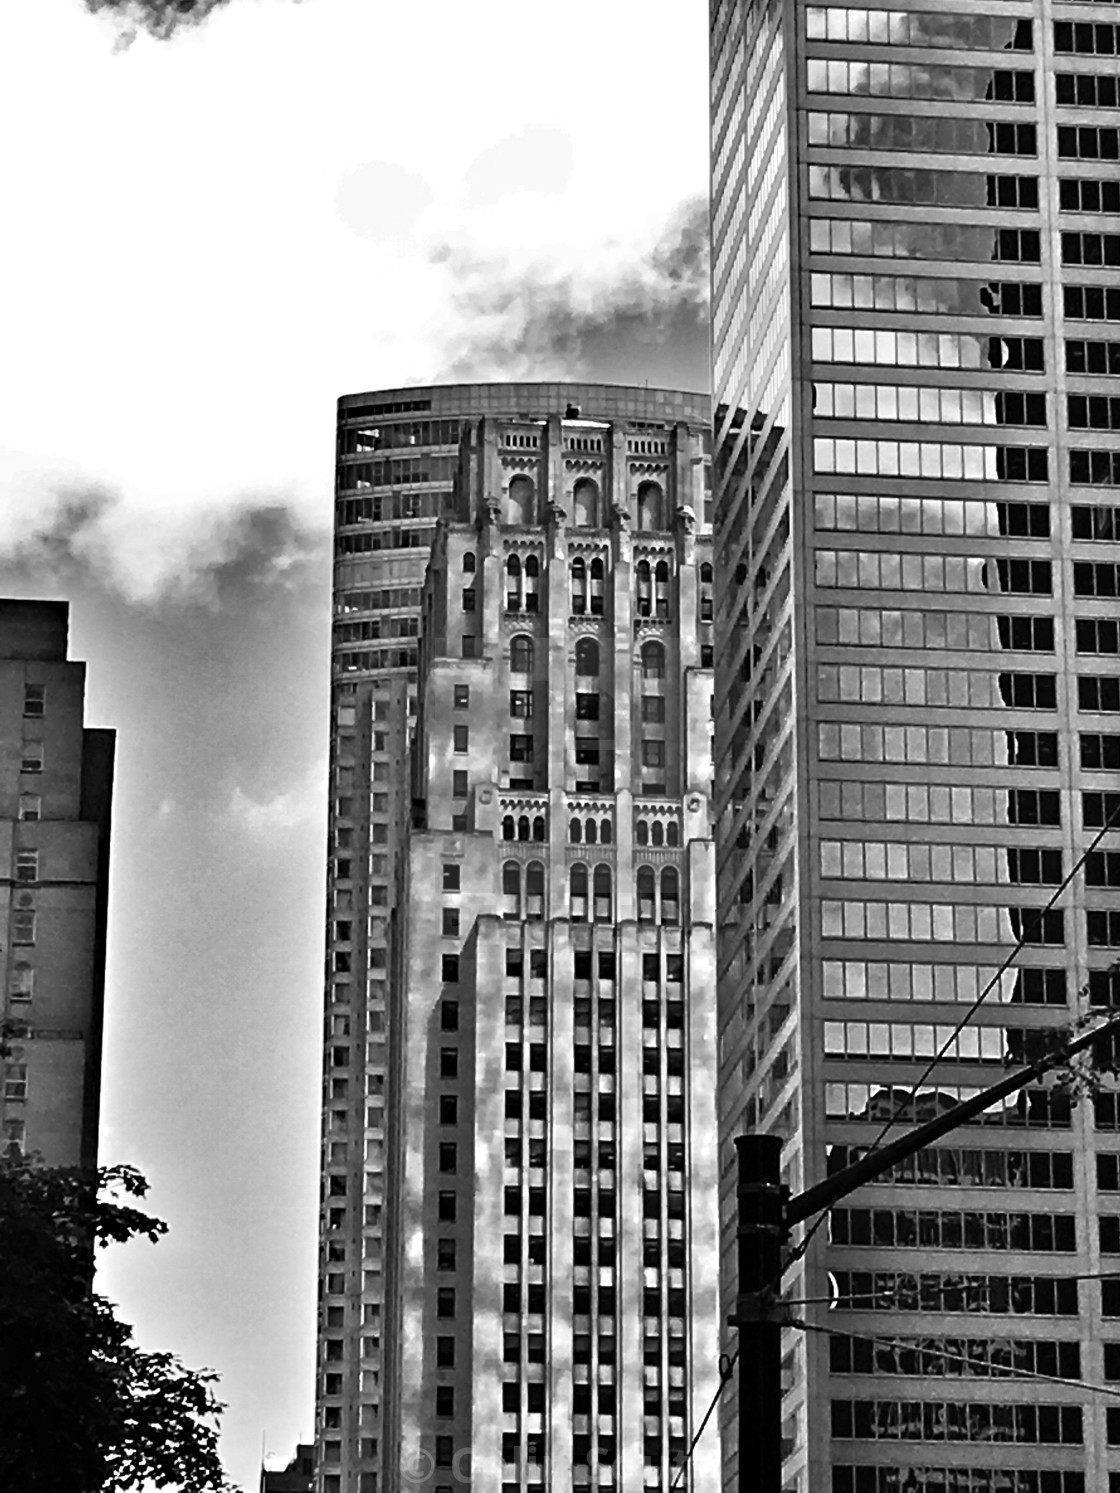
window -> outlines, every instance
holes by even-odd
[[[538,557],[531,555],[526,557],[523,567],[524,583],[523,610],[530,613],[539,611],[539,581],[540,567]]]
[[[469,728],[465,725],[455,725],[453,728],[453,739],[454,751],[457,753],[466,753],[469,749]]]
[[[641,670],[643,679],[662,679],[665,675],[665,650],[663,645],[654,641],[648,641],[643,646],[641,652]]]
[[[443,1047],[440,1053],[440,1078],[453,1079],[458,1077],[458,1049],[453,1047]]]
[[[511,762],[533,763],[533,738],[531,734],[518,733],[509,735],[509,756]]]
[[[665,741],[645,739],[641,744],[641,759],[643,767],[663,768],[665,764]]]
[[[651,923],[655,921],[656,880],[654,869],[648,865],[637,868],[636,878],[638,910],[638,921]]]
[[[1114,713],[1120,712],[1120,676],[1091,675],[1078,677],[1078,709],[1087,712]]]
[[[437,1210],[439,1222],[452,1222],[456,1220],[457,1210],[456,1195],[454,1191],[440,1191],[438,1195]]]
[[[537,861],[531,861],[526,868],[526,918],[530,921],[538,921],[543,919],[545,883],[544,865]]]
[[[662,530],[665,526],[663,493],[659,484],[653,481],[644,481],[639,485],[637,495],[638,529],[644,531]]]
[[[503,509],[504,522],[514,525],[532,525],[535,520],[535,488],[532,479],[524,475],[516,475],[510,480]]]
[[[435,1412],[437,1418],[445,1419],[454,1418],[454,1390],[452,1386],[440,1385],[436,1387]]]
[[[45,713],[45,686],[41,684],[27,683],[24,688],[23,717],[28,718],[42,718]]]
[[[471,634],[463,634],[461,641],[461,655],[463,659],[473,659],[477,657],[477,639],[475,635]]]
[[[531,637],[525,634],[518,634],[511,640],[510,649],[510,669],[512,673],[532,675],[534,667],[534,658],[533,641]]]
[[[517,920],[521,918],[521,869],[519,863],[511,860],[504,863],[502,870],[503,915],[506,919]]]
[[[578,864],[571,867],[570,874],[570,917],[573,922],[586,922],[588,918],[588,868],[584,865]]]
[[[453,1126],[458,1123],[458,1096],[453,1094],[442,1094],[439,1100],[439,1124]]]
[[[470,704],[470,687],[466,685],[457,684],[453,686],[453,705],[456,710],[463,709],[468,709]]]
[[[38,881],[39,877],[39,850],[17,850],[16,861],[16,881],[25,883]]]
[[[599,649],[598,644],[593,638],[582,638],[576,643],[575,670],[577,677],[597,677],[600,671],[599,662]]]
[[[468,773],[464,770],[455,770],[452,774],[452,793],[455,798],[465,798],[469,792],[468,779]]]
[[[591,478],[579,478],[573,487],[573,521],[575,526],[594,528],[599,526],[599,490],[597,485]]]
[[[1113,619],[1096,618],[1075,620],[1077,653],[1090,654],[1117,654],[1120,650],[1120,623]]]
[[[443,999],[440,1004],[441,1018],[441,1030],[453,1032],[457,1031],[459,1026],[459,1004],[457,1000]]]
[[[12,1001],[27,1001],[32,999],[34,992],[34,971],[32,967],[26,960],[17,959],[12,966],[9,978],[9,996]]]
[[[466,551],[462,557],[462,571],[465,573],[471,573],[475,572],[476,566],[476,558],[473,552]]]
[[[598,693],[588,692],[576,692],[576,720],[598,720],[600,716],[600,698]]]
[[[41,820],[42,804],[40,796],[28,794],[20,794],[18,800],[18,816],[21,821],[30,822]]]
[[[456,954],[444,953],[441,957],[441,978],[444,983],[458,983],[460,978],[460,956]]]
[[[458,908],[443,908],[442,913],[442,932],[444,936],[458,936],[460,931],[460,914]]]
[[[581,557],[575,557],[570,564],[570,608],[573,615],[583,615],[587,609],[587,576],[586,563]]]
[[[470,588],[463,588],[461,594],[461,608],[464,613],[473,613],[476,609],[476,590],[472,587]]]
[[[458,891],[460,887],[460,865],[454,862],[442,864],[442,886],[444,891]]]
[[[1096,733],[1087,733],[1080,736],[1080,760],[1082,768],[1089,770],[1120,770],[1120,735]]]
[[[1120,179],[1096,179],[1085,177],[1059,178],[1059,203],[1062,211],[1093,213],[1120,213]]]
[[[593,912],[595,922],[610,922],[612,918],[612,880],[610,868],[603,863],[595,867],[593,878],[593,891],[594,895]]]
[[[454,1337],[438,1336],[436,1342],[436,1359],[437,1367],[444,1368],[451,1368],[455,1366],[455,1341]]]
[[[657,724],[664,723],[666,718],[665,701],[663,696],[644,695],[641,700],[641,718],[644,723],[653,723]]]
[[[661,874],[661,924],[676,926],[680,919],[679,894],[679,874],[675,867],[664,867]]]
[[[457,1169],[457,1145],[453,1142],[441,1142],[438,1148],[438,1160],[439,1172],[447,1174],[454,1174]],[[441,1249],[448,1243],[451,1247],[451,1266],[440,1265],[440,1268],[454,1268],[454,1241],[440,1241]]]

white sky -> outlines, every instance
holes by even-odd
[[[0,258],[7,293],[0,356],[0,405],[8,487],[45,501],[41,477],[97,481],[165,521],[156,531],[120,519],[112,537],[137,578],[167,550],[184,512],[264,492],[292,499],[317,523],[325,522],[334,397],[343,392],[439,376],[442,348],[456,328],[450,273],[430,259],[442,244],[510,264],[564,268],[593,283],[649,246],[678,202],[706,185],[706,19],[702,9],[665,0],[569,0],[561,9],[517,0],[432,0],[396,6],[374,0],[238,0],[161,44],[142,34],[127,51],[114,52],[112,23],[86,14],[82,0],[8,0],[0,17],[0,194],[7,223]],[[0,530],[26,520],[23,503]]]
[[[285,503],[312,532],[330,529],[334,404],[338,394],[440,377],[464,333],[461,291],[530,274],[589,299],[641,260],[682,202],[706,185],[706,6],[674,0],[569,0],[561,7],[515,1],[231,0],[199,27],[114,50],[118,29],[76,0],[8,0],[0,9],[0,285],[0,583],[34,595],[34,580],[3,562],[56,513],[61,492],[105,495],[105,509],[82,530],[86,572],[74,587],[73,654],[89,663],[90,722],[119,729],[105,1105],[105,1158],[138,1164],[153,1177],[152,1206],[173,1224],[167,1242],[116,1252],[102,1276],[143,1342],[222,1373],[228,1470],[244,1489],[256,1488],[262,1432],[279,1455],[311,1432],[323,774],[328,566],[323,555],[245,582],[245,555],[226,579],[184,601],[180,581],[229,551],[225,532],[247,504]]]

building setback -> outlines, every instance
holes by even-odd
[[[1106,4],[903,5],[892,10],[712,0],[713,312],[716,504],[716,777],[723,1306],[735,1295],[733,1136],[752,1127],[783,1135],[786,1180],[798,1192],[873,1143],[891,1114],[921,1119],[1037,1054],[1052,1028],[1120,997],[1110,966],[1120,945],[1120,836],[1107,832],[1052,908],[1055,892],[1120,804],[1120,676],[1117,671],[1120,576],[1120,333],[1116,64],[1120,8]],[[1106,1278],[1120,1249],[1120,1108],[1113,1088],[1076,1105],[1051,1084],[1026,1093],[837,1206],[785,1283],[814,1330],[786,1333],[785,1486],[789,1493],[1094,1493],[1120,1489],[1120,1420],[1105,1393],[1120,1383],[1120,1291]],[[739,1460],[733,1395],[723,1405],[724,1487],[735,1487]]]
[[[0,862],[2,881],[3,1034],[0,1045],[3,1148],[6,1155],[32,1154],[50,1166],[94,1166],[97,1162],[111,799],[115,735],[83,726],[85,664],[67,660],[68,606],[65,602],[0,600]]]
[[[715,1321],[714,1276],[690,1268],[700,1240],[714,1261],[714,1010],[688,990],[711,956],[710,729],[711,649],[706,399],[697,396],[599,386],[539,385],[407,391],[410,399],[458,396],[461,422],[486,397],[501,413],[469,426],[457,499],[444,503],[427,589],[415,782],[405,778],[411,679],[336,674],[325,1110],[323,1272],[318,1463],[321,1493],[398,1489],[426,1465],[436,1486],[453,1485],[473,1459],[477,1487],[662,1486],[716,1368],[687,1321]],[[342,613],[355,576],[340,566],[335,615]],[[708,1077],[692,1100],[688,1075],[699,1063]]]

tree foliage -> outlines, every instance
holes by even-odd
[[[131,1328],[116,1318],[112,1305],[92,1289],[96,1248],[141,1237],[157,1241],[167,1226],[133,1204],[148,1191],[144,1178],[131,1167],[110,1167],[95,1172],[41,1167],[18,1156],[0,1161],[0,1487],[35,1493],[115,1493],[152,1486],[190,1493],[233,1493],[223,1473],[217,1450],[217,1423],[222,1407],[214,1395],[215,1373],[187,1369],[172,1354],[143,1352],[134,1341]]]

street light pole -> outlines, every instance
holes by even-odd
[[[736,1138],[738,1161],[738,1255],[739,1289],[734,1325],[739,1329],[738,1493],[781,1493],[781,1420],[780,1337],[783,1315],[779,1294],[789,1231],[940,1138],[1100,1040],[1120,1032],[1120,1016],[1116,1016],[942,1114],[791,1199],[780,1183],[780,1136],[749,1135]]]

